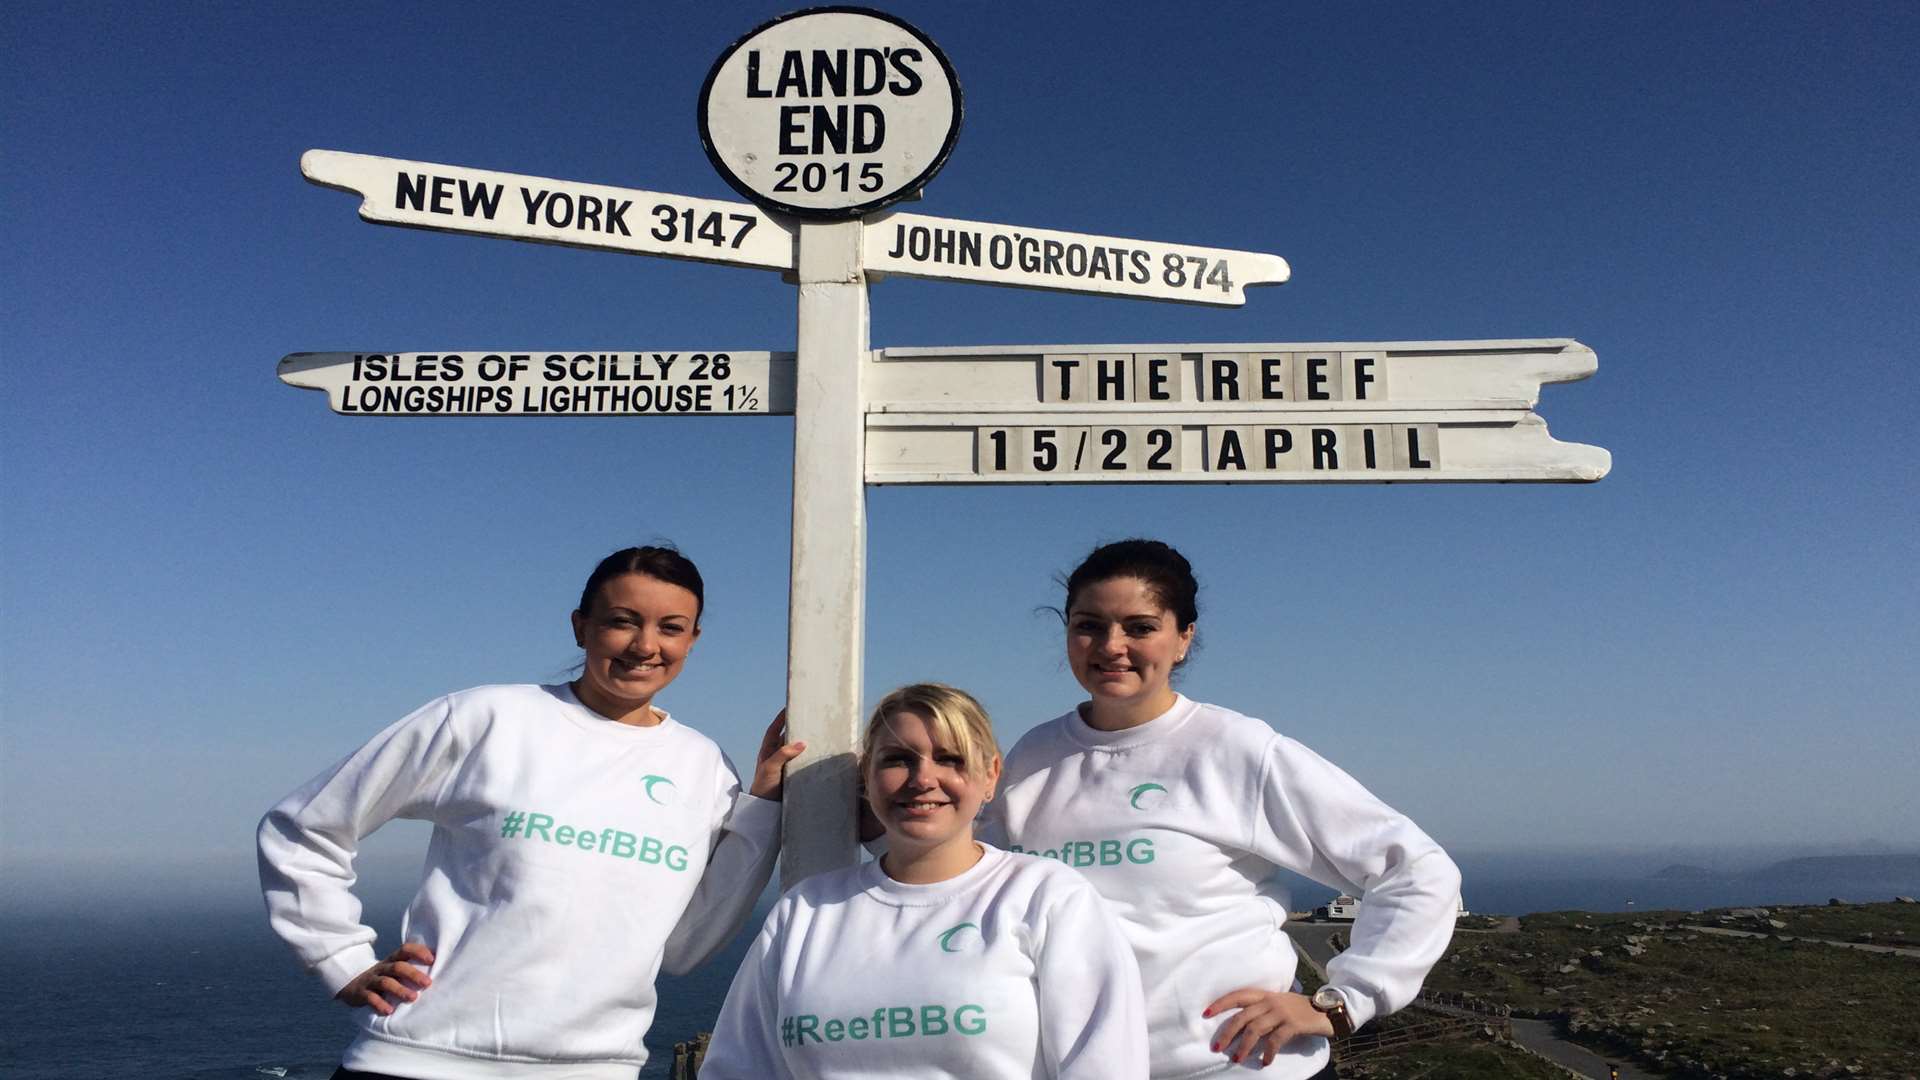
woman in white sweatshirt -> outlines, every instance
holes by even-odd
[[[1209,1076],[1265,1067],[1276,1080],[1331,1079],[1328,1038],[1409,1003],[1450,940],[1459,889],[1459,871],[1429,837],[1339,769],[1258,719],[1185,698],[1170,683],[1194,641],[1198,586],[1187,560],[1163,542],[1130,539],[1098,548],[1067,578],[1065,609],[1067,662],[1090,700],[1025,735],[1008,756],[1000,793],[983,834],[1078,869],[1112,906],[1133,946],[1146,987],[1152,1076],[1157,1080]],[[1330,963],[1328,989],[1310,998],[1295,991],[1296,955],[1284,931],[1286,897],[1271,878],[1279,867],[1364,898],[1348,949]]]
[[[974,840],[975,817],[993,797],[1002,766],[987,715],[972,697],[949,687],[922,683],[896,690],[877,705],[865,734],[860,768],[868,804],[886,831],[888,850],[877,862],[806,878],[779,900],[734,979],[700,1074],[703,1080],[899,1080],[1145,1080],[1147,1042],[1140,977],[1130,947],[1109,911],[1085,879],[1052,861],[1010,854]]]
[[[615,552],[592,571],[571,619],[575,640],[585,653],[581,677],[566,684],[484,686],[441,697],[399,721],[268,811],[258,833],[261,879],[271,924],[339,1001],[366,1010],[336,1078],[630,1080],[647,1058],[642,1040],[655,1012],[654,977],[695,967],[733,934],[766,884],[777,850],[782,767],[804,747],[780,744],[780,720],[767,730],[749,794],[718,747],[653,704],[656,695],[675,679],[700,633],[704,589],[698,568],[672,548],[640,547]],[[423,878],[402,924],[401,947],[380,960],[351,888],[358,841],[394,817],[433,823]]]

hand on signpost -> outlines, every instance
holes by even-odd
[[[756,765],[749,792],[756,797],[773,801],[782,801],[785,766],[807,749],[804,742],[786,742],[786,710],[782,709],[766,729],[757,755]]]
[[[415,942],[402,945],[382,961],[376,963],[354,978],[335,995],[335,999],[352,1008],[366,1007],[383,1016],[392,1014],[397,1004],[416,1000],[420,991],[430,986],[433,981],[424,969],[433,963],[434,955],[425,944]]]
[[[1244,1061],[1257,1051],[1261,1054],[1260,1069],[1270,1064],[1279,1050],[1294,1039],[1312,1035],[1331,1037],[1334,1033],[1332,1022],[1305,995],[1283,991],[1244,988],[1227,994],[1213,1002],[1202,1015],[1210,1018],[1232,1009],[1239,1010],[1222,1025],[1210,1045],[1211,1050],[1227,1054],[1235,1063]]]

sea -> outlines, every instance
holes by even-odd
[[[268,929],[257,899],[234,897],[231,901],[129,914],[130,904],[109,915],[81,909],[0,912],[0,975],[9,996],[0,1025],[0,1076],[10,1080],[251,1080],[277,1076],[300,1080],[328,1077],[353,1032],[349,1010],[330,1001]],[[1467,906],[1476,912],[1518,914],[1554,910],[1620,911],[1820,903],[1836,897],[1861,903],[1920,893],[1920,880],[1891,880],[1886,876],[1776,882],[1733,876],[1556,877],[1532,872],[1505,880],[1478,874],[1465,858]],[[719,957],[688,977],[663,979],[644,1080],[670,1076],[673,1043],[710,1028],[751,936],[746,930]],[[382,931],[381,948],[390,947],[399,923],[399,904],[368,906],[367,920]],[[1303,880],[1293,884],[1292,908],[1306,911],[1334,894]]]

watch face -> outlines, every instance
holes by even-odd
[[[1344,1000],[1338,993],[1330,987],[1323,986],[1315,992],[1312,1002],[1316,1008],[1325,1011],[1344,1006]]]

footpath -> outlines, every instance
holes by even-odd
[[[1579,1045],[1560,1038],[1551,1022],[1516,1018],[1511,1021],[1515,1041],[1528,1050],[1582,1076],[1598,1080],[1610,1080],[1609,1066],[1616,1068],[1619,1080],[1662,1080],[1661,1075],[1643,1070],[1623,1061],[1605,1057]]]
[[[1693,932],[1723,936],[1747,938],[1777,938],[1783,941],[1802,941],[1819,943],[1837,947],[1877,953],[1901,955],[1920,958],[1920,947],[1879,945],[1860,942],[1846,942],[1823,938],[1797,937],[1781,934],[1740,930],[1721,927],[1712,927],[1694,924],[1681,924],[1681,929]]]

